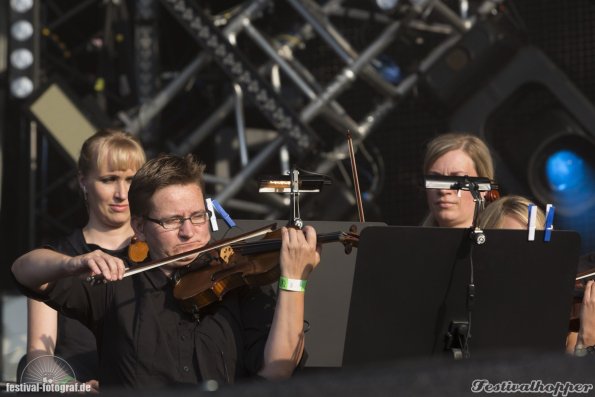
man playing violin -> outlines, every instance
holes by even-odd
[[[222,383],[232,383],[239,378],[258,375],[267,379],[281,379],[290,377],[302,357],[304,344],[303,320],[304,314],[304,292],[297,280],[306,280],[320,260],[314,228],[305,227],[303,231],[283,228],[280,256],[281,276],[291,281],[286,289],[280,289],[276,297],[260,288],[246,286],[228,292],[221,301],[210,305],[193,314],[183,312],[173,297],[173,284],[171,277],[176,270],[185,267],[194,260],[194,256],[127,277],[124,261],[98,250],[75,258],[52,252],[44,263],[32,263],[19,259],[13,264],[12,271],[21,288],[31,297],[45,302],[53,308],[80,321],[92,330],[97,338],[100,361],[100,386],[154,387],[170,385],[195,384],[212,379]],[[147,242],[152,260],[164,258],[206,245],[211,240],[204,198],[203,167],[190,156],[182,157],[165,155],[149,161],[137,171],[130,188],[129,197],[133,228],[138,239]],[[92,286],[83,279],[90,275],[100,275],[109,282]]]

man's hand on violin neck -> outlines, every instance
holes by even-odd
[[[105,280],[112,281],[121,280],[124,274],[125,268],[123,261],[100,250],[95,250],[95,251],[82,255],[70,258],[66,264],[67,273],[74,276],[83,275],[102,275]]]
[[[282,244],[280,257],[281,275],[288,278],[305,280],[320,261],[320,253],[317,244],[317,238],[315,229],[311,226],[307,226],[302,230],[291,228],[282,228]]]

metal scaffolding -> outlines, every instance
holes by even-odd
[[[222,12],[199,6],[210,3],[185,0],[84,1],[63,12],[50,0],[44,5],[53,9],[54,19],[45,21],[47,29],[46,44],[41,48],[46,65],[50,65],[44,76],[49,80],[65,73],[81,87],[88,87],[97,107],[114,126],[119,126],[139,136],[151,154],[164,151],[180,154],[204,152],[204,143],[212,139],[218,142],[216,166],[205,178],[217,200],[230,209],[254,213],[258,216],[280,217],[287,211],[287,201],[277,197],[254,197],[254,178],[259,173],[288,173],[291,164],[327,175],[338,167],[336,184],[349,186],[350,180],[341,162],[347,155],[347,144],[343,137],[348,131],[353,135],[356,151],[389,114],[398,111],[398,104],[416,89],[421,76],[480,19],[490,17],[499,1],[484,1],[474,14],[462,4],[459,15],[439,0],[400,2],[399,10],[388,13],[345,5],[343,0],[316,1],[312,0],[251,0],[240,2]],[[120,22],[131,20],[131,31],[132,62],[128,72],[119,70],[111,85],[91,73],[79,70],[69,61],[78,49],[98,47],[111,49],[110,56],[131,57],[108,42],[122,44],[124,35],[110,30]],[[210,89],[219,93],[208,98],[212,109],[198,123],[195,114],[185,116],[188,121],[177,135],[165,130],[165,114],[182,96],[194,91],[195,81],[216,68],[223,77],[211,83]],[[430,34],[438,44],[414,62],[415,67],[393,81],[384,76],[377,64],[385,52],[393,52],[404,44],[400,38],[413,32],[419,35]],[[72,48],[60,44],[60,38],[53,32],[91,9],[103,11],[110,20],[105,22],[103,33],[89,32],[85,43],[78,44],[70,40]],[[170,45],[187,47],[189,43],[165,45],[160,37],[173,29],[171,24],[175,24],[198,50],[190,61],[164,78],[162,57]],[[341,65],[331,78],[322,79],[304,60],[310,48],[326,47]],[[373,21],[378,32],[361,48],[350,42],[349,32],[341,32],[341,19]],[[344,105],[342,99],[351,94],[360,80],[367,91],[369,108],[354,112]],[[33,213],[44,213],[43,223],[48,221],[47,208],[34,208]],[[282,5],[285,24],[275,23]],[[59,223],[65,214],[57,214],[50,222]],[[61,48],[62,57],[56,57],[55,45]],[[253,121],[255,108],[259,114],[257,125]],[[318,59],[317,66],[323,66],[327,59]],[[406,64],[409,60],[396,59],[397,63]],[[37,194],[44,197],[43,189]],[[49,181],[45,185],[57,186]]]

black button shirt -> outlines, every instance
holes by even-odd
[[[264,348],[274,313],[275,303],[271,289],[243,287],[228,293],[222,301],[211,305],[202,313],[199,321],[189,314],[183,312],[173,296],[173,284],[160,269],[154,269],[115,282],[92,286],[77,278],[67,278],[59,281],[46,296],[40,296],[20,286],[31,297],[40,299],[61,313],[77,319],[90,328],[97,338],[99,358],[99,380],[102,388],[107,386],[150,387],[198,383],[203,380],[212,379],[225,383],[233,383],[235,379],[255,375],[263,364]]]

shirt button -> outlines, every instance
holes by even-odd
[[[186,338],[186,337],[187,336],[183,335],[180,337],[183,342]]]
[[[189,367],[188,366],[184,366],[183,369],[184,372],[189,372]]]

